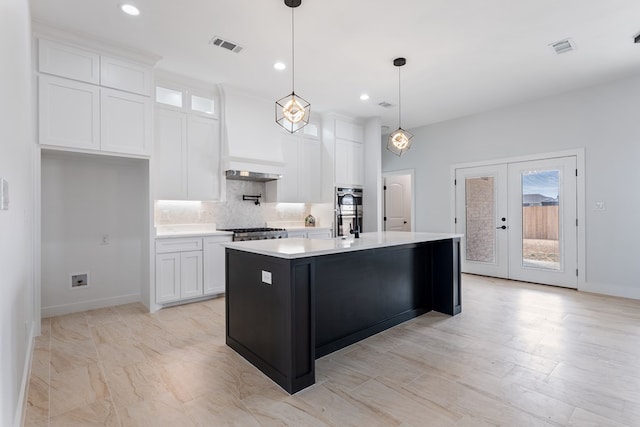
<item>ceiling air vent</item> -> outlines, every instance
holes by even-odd
[[[392,104],[385,101],[381,101],[383,102],[378,103],[378,105],[384,108],[389,108],[393,106]]]
[[[215,46],[217,46],[223,48],[232,52],[237,53],[241,52],[244,48],[236,43],[228,40],[223,39],[219,37],[216,36],[211,39],[209,43]]]
[[[568,38],[551,44],[549,46],[558,54],[566,53],[575,49],[575,44],[572,39]]]

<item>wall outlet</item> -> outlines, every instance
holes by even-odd
[[[593,205],[593,210],[598,211],[605,211],[605,202],[603,201],[595,201]]]
[[[267,271],[262,270],[262,281],[263,283],[271,285],[272,283],[272,273]]]
[[[110,242],[110,236],[107,234],[106,234],[102,236],[101,243],[103,245],[108,245]]]
[[[81,273],[77,274],[72,274],[71,277],[71,288],[77,288],[84,287],[88,286],[88,273]]]

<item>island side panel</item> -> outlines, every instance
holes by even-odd
[[[309,262],[298,262],[230,249],[226,249],[226,343],[288,392],[293,393],[315,383],[315,355],[310,335],[313,328],[311,315],[312,301],[310,267]],[[263,282],[263,271],[271,274],[271,285]]]
[[[461,279],[460,242],[460,238],[454,238],[436,242],[433,242],[431,259],[432,261],[433,309],[436,311],[451,315],[456,315],[460,313],[462,308]]]
[[[428,244],[413,244],[315,257],[316,324],[316,358],[325,355],[424,313],[432,310],[431,289],[431,263],[428,259],[430,253]]]

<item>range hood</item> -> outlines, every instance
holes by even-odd
[[[225,173],[227,179],[249,181],[260,182],[264,182],[276,180],[282,178],[282,175],[277,174],[257,172],[253,172],[241,170],[227,170]]]

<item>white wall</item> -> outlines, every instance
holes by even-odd
[[[0,211],[0,285],[2,292],[0,303],[0,426],[18,425],[21,420],[22,402],[28,369],[35,315],[34,305],[33,252],[33,213],[34,209],[33,190],[33,143],[31,48],[29,7],[26,0],[1,0],[0,5],[0,114],[0,177],[9,182],[10,204],[8,211]]]
[[[637,219],[640,214],[640,199],[638,195],[640,147],[640,76],[503,109],[410,130],[416,134],[411,151],[399,158],[383,149],[383,171],[416,168],[416,230],[450,232],[452,227],[450,168],[452,164],[544,153],[584,147],[586,163],[586,284],[582,290],[636,298],[640,298],[640,266],[637,243],[640,239],[640,229],[637,225]],[[606,211],[593,211],[592,207],[595,201],[605,201]]]
[[[148,161],[141,160],[49,152],[42,152],[42,313],[43,317],[142,300],[141,290],[149,287],[149,238]],[[70,274],[89,272],[89,287],[70,289]],[[102,244],[103,235],[109,235],[109,244]]]

